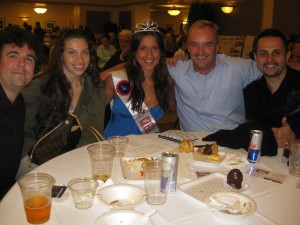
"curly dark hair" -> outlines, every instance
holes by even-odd
[[[84,74],[92,77],[95,85],[101,82],[98,75],[98,70],[97,63],[98,59],[96,53],[90,40],[86,35],[84,31],[77,29],[69,29],[65,31],[57,38],[56,43],[52,52],[49,64],[49,78],[45,84],[42,88],[42,92],[40,110],[36,117],[38,126],[36,129],[36,132],[39,137],[50,130],[56,125],[67,118],[69,108],[71,104],[72,98],[71,90],[72,90],[70,82],[66,76],[63,71],[63,66],[62,57],[64,50],[66,41],[76,38],[83,39],[88,43],[90,56],[90,62]]]
[[[7,44],[14,44],[19,47],[23,47],[26,43],[27,44],[29,49],[32,49],[35,53],[35,67],[34,72],[36,73],[40,71],[41,66],[45,61],[44,47],[36,35],[25,29],[21,28],[22,27],[15,25],[13,25],[6,28],[2,31],[0,33],[0,52],[2,52],[3,46]]]
[[[136,111],[141,112],[142,108],[143,100],[144,102],[145,93],[142,87],[142,83],[145,79],[143,71],[136,59],[136,53],[140,44],[141,40],[146,36],[153,36],[156,40],[158,44],[161,54],[160,58],[159,63],[154,69],[153,76],[155,92],[156,96],[161,107],[165,110],[168,104],[168,94],[169,90],[168,77],[168,71],[166,65],[164,61],[165,57],[165,50],[163,38],[161,34],[157,32],[153,31],[145,31],[136,33],[132,36],[131,49],[128,60],[125,66],[128,78],[133,87],[130,98],[132,99],[132,110]]]

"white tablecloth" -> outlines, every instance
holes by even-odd
[[[283,184],[279,184],[245,174],[251,164],[243,164],[236,166],[214,166],[198,165],[193,169],[198,171],[221,172],[226,172],[233,168],[240,168],[250,188],[244,191],[243,193],[253,198],[257,205],[257,209],[255,213],[241,221],[237,224],[258,225],[280,224],[285,225],[296,225],[300,224],[300,189],[296,187],[296,183],[299,182],[299,178],[289,175],[287,166],[281,164],[282,151],[280,151],[276,157],[261,157],[259,163],[254,165],[257,167],[286,175],[287,179]],[[207,225],[214,224],[229,224],[224,221],[218,220],[205,204],[191,197],[178,189],[176,193],[168,196],[166,204],[158,206],[149,205],[146,201],[134,209],[138,211],[145,212],[152,208],[157,208],[157,213],[151,217],[154,224],[162,225],[166,224],[187,225],[203,224]],[[85,146],[60,156],[38,167],[35,171],[48,173],[54,176],[56,180],[56,184],[65,184],[74,177],[91,176],[88,154]],[[54,225],[58,224],[65,225],[93,225],[97,217],[110,209],[96,198],[92,208],[85,210],[76,209],[71,200],[63,203],[53,203],[50,221],[44,223]],[[177,148],[179,144],[157,138],[157,134],[149,135],[133,135],[129,136],[129,142],[127,146],[125,156],[160,156],[161,152],[173,150]],[[16,183],[3,199],[0,204],[0,225],[22,225],[27,223],[22,201],[21,192]],[[114,161],[112,179],[114,183],[131,183],[143,187],[143,181],[128,181],[123,179],[120,164],[120,159],[115,157]],[[180,168],[178,181],[179,185],[194,176],[194,171],[190,168],[189,159],[180,158]],[[223,148],[223,150],[229,153],[237,153],[246,157],[246,151],[242,150],[234,150]],[[194,143],[202,144],[201,138],[207,133],[195,133],[200,138]]]

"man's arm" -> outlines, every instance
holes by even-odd
[[[101,80],[105,81],[112,71],[120,70],[120,69],[124,68],[125,63],[120,63],[122,64],[119,64],[106,70],[101,72],[100,74],[99,72],[99,76]]]
[[[177,107],[175,95],[174,88],[174,82],[171,76],[168,76],[168,81],[170,89],[169,94],[168,109],[171,111],[176,111],[176,107]]]

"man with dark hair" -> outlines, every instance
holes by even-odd
[[[25,108],[24,99],[20,93],[28,83],[32,80],[34,73],[38,71],[44,59],[43,52],[43,47],[37,37],[29,31],[16,26],[11,26],[0,33],[0,181],[0,201],[15,181],[15,176],[18,170],[21,158],[24,139],[24,128]]]
[[[266,29],[260,33],[254,43],[254,57],[260,70],[263,74],[262,78],[248,85],[244,92],[246,112],[246,118],[250,121],[255,121],[266,125],[271,128],[276,139],[278,146],[287,148],[288,140],[295,139],[295,136],[299,137],[300,133],[300,128],[299,121],[297,122],[296,116],[299,120],[299,114],[300,104],[292,106],[288,105],[288,101],[293,101],[295,91],[300,91],[300,72],[290,68],[287,64],[290,55],[286,38],[281,31],[274,29]]]

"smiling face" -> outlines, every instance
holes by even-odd
[[[35,54],[34,50],[28,48],[28,46],[26,43],[23,47],[19,47],[13,44],[5,44],[2,50],[0,60],[0,82],[5,92],[15,93],[16,95],[32,80],[34,72],[36,58],[35,60]]]
[[[287,60],[289,57],[290,52],[287,54],[285,50],[284,44],[281,38],[277,37],[265,37],[260,39],[259,40],[257,44],[257,49],[254,56],[258,66],[258,67],[262,73],[263,72],[266,77],[278,77],[284,74],[285,74]]]
[[[141,67],[145,74],[146,73],[152,73],[154,69],[158,64],[160,59],[161,53],[158,42],[156,41],[155,37],[151,35],[147,35],[142,38],[140,43],[136,52],[136,58]]]
[[[63,71],[70,81],[71,80],[72,80],[77,77],[77,78],[82,75],[87,68],[90,62],[90,57],[89,48],[88,44],[86,40],[81,38],[70,38],[65,41],[65,45],[63,55],[62,53]]]
[[[217,34],[215,30],[211,27],[207,26],[200,29],[189,32],[188,37],[187,44],[187,48],[190,54],[190,58],[192,59],[194,66],[195,71],[196,71],[202,74],[207,74],[215,67],[216,63],[216,55],[218,51],[218,47]]]

